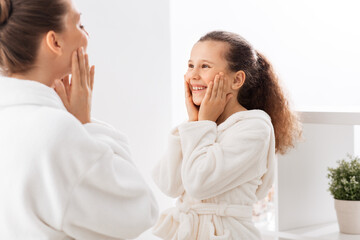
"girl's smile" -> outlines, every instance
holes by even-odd
[[[195,85],[190,84],[191,88],[191,91],[194,93],[200,93],[200,92],[205,90],[205,92],[207,87],[206,85],[202,85],[194,84]]]

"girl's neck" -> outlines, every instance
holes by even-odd
[[[244,111],[248,110],[242,106],[237,100],[236,97],[232,97],[229,101],[225,108],[223,112],[216,121],[217,125],[219,125],[225,121],[228,118],[232,115],[237,112]]]

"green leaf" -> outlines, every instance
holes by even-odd
[[[338,166],[335,168],[328,168],[328,174],[327,176],[329,180],[329,189],[328,189],[335,199],[342,200],[353,200],[360,201],[360,157],[354,156],[347,154],[348,161],[342,159],[337,161]]]

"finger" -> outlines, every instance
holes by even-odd
[[[217,97],[217,95],[219,84],[219,75],[216,75],[214,81],[214,85],[212,90],[211,97],[213,99]]]
[[[223,82],[223,85],[221,93],[222,94],[221,97],[222,99],[226,99],[227,94],[228,90],[228,82],[226,78],[225,77],[224,73],[221,72],[220,75],[221,73],[221,78]]]
[[[190,92],[189,85],[186,80],[185,82],[184,80],[184,84],[185,96],[187,99],[190,95]]]
[[[219,98],[223,99],[225,98],[224,89],[224,78],[222,74],[221,73],[219,80],[219,85],[217,93],[217,96],[219,96]]]
[[[80,75],[79,64],[78,55],[78,51],[74,51],[72,58],[72,72],[71,85],[75,87],[76,88],[80,86]]]
[[[68,74],[67,76],[62,79],[62,81],[64,85],[66,92],[67,96],[69,96],[70,92],[70,79]]]
[[[209,101],[211,97],[213,89],[213,82],[211,81],[208,85],[205,95],[203,100]]]
[[[89,61],[88,54],[85,54],[85,69],[87,85],[88,86],[90,87],[91,83],[89,82],[91,82],[90,77],[90,70]]]
[[[192,88],[190,87],[192,87],[189,80],[186,76],[186,73],[184,76],[184,81],[187,85],[187,87],[185,89],[186,91],[187,89],[191,97],[192,95]]]
[[[59,80],[55,80],[55,90],[59,96],[63,103],[66,108],[68,108],[69,104],[68,100],[68,96],[67,96],[64,84]]]
[[[228,91],[232,91],[231,90],[232,79],[230,79],[232,78],[228,79],[224,82],[226,82],[226,89],[224,90]]]
[[[93,89],[94,82],[95,72],[95,66],[93,65],[90,70],[90,87],[92,91]]]
[[[79,60],[80,78],[80,83],[82,87],[86,86],[86,78],[85,61],[84,52],[82,47],[80,48],[79,48],[78,52]]]
[[[185,81],[186,88],[185,86],[186,94],[186,96],[191,98],[192,96],[192,86],[189,82]]]

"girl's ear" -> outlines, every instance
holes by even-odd
[[[241,70],[237,72],[236,71],[235,76],[233,80],[231,88],[234,90],[236,90],[240,89],[243,85],[245,81],[246,77],[246,75],[244,71]]]
[[[49,31],[46,35],[46,42],[45,40],[48,49],[53,53],[58,56],[61,56],[62,54],[62,48],[59,37],[58,36],[54,31]]]

